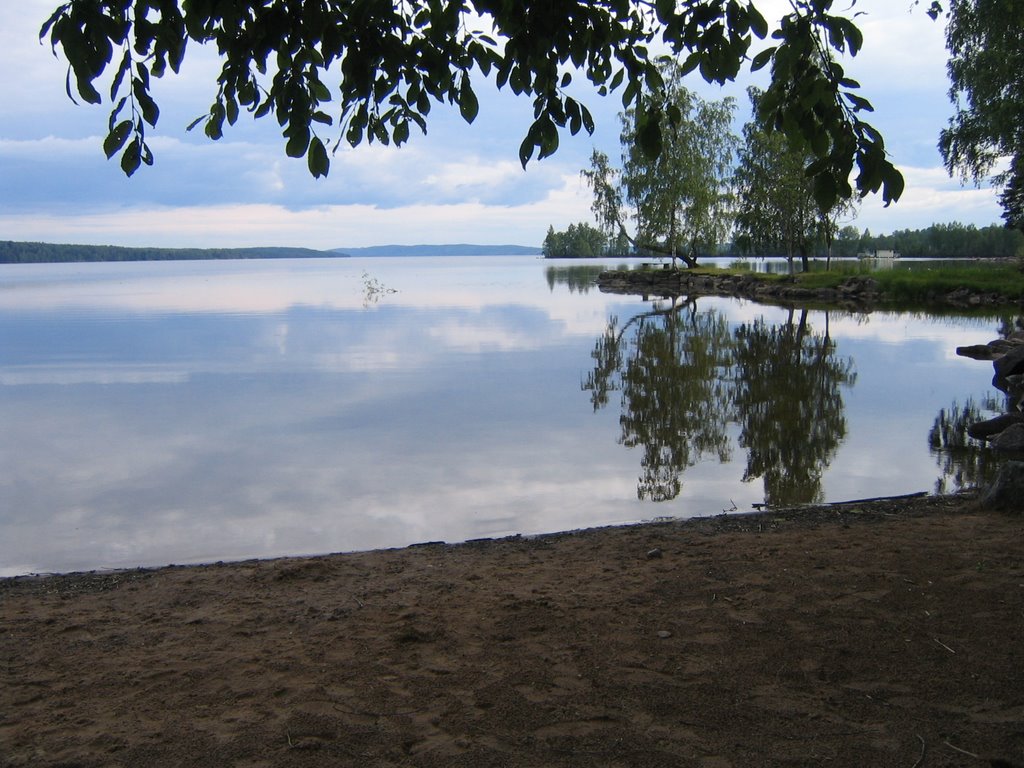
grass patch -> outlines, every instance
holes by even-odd
[[[898,300],[926,300],[937,294],[944,294],[965,288],[973,292],[996,294],[1018,300],[1024,297],[1024,274],[1016,263],[999,264],[932,266],[915,269],[905,269],[875,272],[872,276],[886,295]]]
[[[998,295],[1011,300],[1024,300],[1024,272],[1016,261],[965,264],[953,262],[947,264],[934,262],[924,263],[902,262],[893,268],[877,269],[863,262],[834,262],[827,272],[821,265],[807,273],[798,273],[795,277],[796,284],[812,289],[834,288],[852,276],[868,276],[876,281],[886,300],[903,303],[926,302],[959,289],[967,289],[973,292]],[[736,264],[726,268],[697,268],[696,272],[712,274],[752,275],[748,266]],[[768,282],[791,281],[795,279],[786,274],[773,274],[757,273],[755,278]]]

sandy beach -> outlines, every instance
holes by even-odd
[[[0,766],[107,767],[276,766],[900,766],[1024,765],[1024,521],[1020,515],[979,511],[969,497],[925,497],[591,530],[567,534],[317,557],[0,581]]]

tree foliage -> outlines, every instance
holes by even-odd
[[[809,149],[791,146],[782,134],[765,125],[761,119],[760,104],[763,94],[759,89],[749,88],[748,93],[752,107],[752,119],[743,127],[743,142],[733,180],[736,197],[735,243],[742,253],[758,255],[780,253],[785,254],[791,265],[795,256],[799,255],[805,271],[816,244],[824,244],[829,252],[838,230],[838,221],[841,216],[852,215],[853,204],[841,198],[835,199],[831,205],[818,202],[814,183],[804,171],[813,159]]]
[[[542,253],[545,258],[590,258],[611,255],[622,255],[623,251],[614,252],[605,233],[584,221],[577,224],[572,224],[564,231],[557,231],[550,225],[542,247]]]
[[[993,183],[1004,188],[1000,198],[1007,226],[1024,230],[1024,80],[1024,5],[1016,0],[952,0],[949,5],[946,35],[949,52],[948,71],[951,84],[949,95],[956,111],[940,137],[939,146],[949,171],[977,182],[989,175],[1003,158],[1009,158],[1009,168],[994,174]]]
[[[887,158],[882,137],[861,116],[872,108],[830,53],[858,53],[863,34],[848,16],[832,12],[833,0],[791,0],[791,10],[770,34],[771,45],[750,59],[753,41],[769,37],[769,25],[751,0],[533,0],[402,0],[69,0],[44,23],[39,34],[68,59],[67,93],[99,105],[106,91],[112,108],[103,148],[130,175],[155,158],[146,138],[161,114],[151,89],[152,79],[178,72],[191,44],[215,46],[221,64],[210,109],[194,122],[215,140],[246,111],[257,118],[273,115],[280,125],[287,155],[305,159],[314,177],[329,173],[331,145],[371,142],[405,144],[414,128],[426,131],[429,112],[437,104],[456,104],[464,120],[472,123],[480,109],[476,89],[483,78],[533,100],[533,119],[518,152],[523,164],[556,152],[562,132],[594,131],[592,113],[566,90],[573,78],[584,77],[603,94],[619,91],[624,108],[637,108],[644,87],[657,84],[660,76],[649,49],[668,49],[686,73],[697,71],[708,83],[732,81],[742,69],[770,67],[772,78],[764,99],[764,115],[794,143],[811,145],[815,154],[809,170],[822,197],[851,194],[849,179],[855,166],[858,192],[880,192],[886,202],[899,198],[904,179]],[[650,104],[640,141],[647,150],[656,151],[671,115]]]
[[[604,153],[594,150],[591,167],[582,173],[595,195],[592,208],[599,224],[609,236],[621,235],[627,238],[638,250],[678,257],[695,267],[700,251],[714,250],[727,239],[731,228],[731,194],[729,184],[737,138],[731,132],[733,100],[705,101],[681,85],[681,67],[671,62],[663,64],[661,85],[642,96],[638,108],[621,113],[622,169],[613,169]],[[657,154],[645,152],[642,136],[650,129],[650,114],[656,108],[670,116],[660,135]],[[635,234],[629,235],[630,223]]]
[[[805,270],[809,253],[815,239],[818,216],[811,183],[804,171],[807,160],[806,153],[799,148],[791,148],[782,134],[765,128],[758,119],[757,108],[761,95],[759,90],[751,88],[748,92],[753,106],[753,117],[743,128],[743,144],[739,152],[739,161],[734,176],[736,198],[735,243],[742,252],[750,254],[784,253],[790,261],[798,254],[803,258]]]

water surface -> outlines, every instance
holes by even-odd
[[[570,529],[668,516],[682,517],[750,509],[752,504],[835,500],[930,490],[959,470],[931,449],[928,436],[944,408],[990,399],[991,365],[955,357],[956,345],[986,342],[997,334],[1000,319],[788,311],[741,301],[706,298],[684,307],[600,293],[589,284],[598,267],[526,258],[461,258],[24,265],[0,266],[0,575],[306,554]]]

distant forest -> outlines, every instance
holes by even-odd
[[[301,248],[274,247],[205,249],[142,248],[111,246],[55,244],[32,242],[0,241],[0,263],[98,262],[119,261],[157,261],[235,259],[339,258],[346,258],[347,254],[331,251],[323,251]]]
[[[872,236],[867,229],[862,232],[855,227],[849,226],[841,228],[833,244],[833,257],[853,257],[861,253],[872,253],[877,250],[892,250],[907,258],[997,258],[1024,257],[1024,232],[999,225],[991,225],[979,228],[954,222],[949,224],[934,224],[926,229],[914,230],[898,230],[889,235]]]
[[[873,235],[866,228],[863,232],[854,226],[844,226],[838,232],[833,243],[832,257],[854,257],[883,250],[895,251],[905,258],[1001,258],[1024,257],[1024,233],[998,225],[991,225],[980,228],[955,222],[948,224],[934,224],[926,229],[912,230],[899,230],[887,235]],[[558,233],[550,226],[543,245],[544,256],[551,258],[619,257],[631,255],[629,245],[620,241],[610,242],[605,235],[591,225],[582,222]],[[785,256],[785,253],[756,253],[742,254],[735,244],[731,243],[721,247],[716,253],[702,252],[701,256]],[[819,241],[814,247],[811,257],[825,257],[827,253],[825,244]]]

